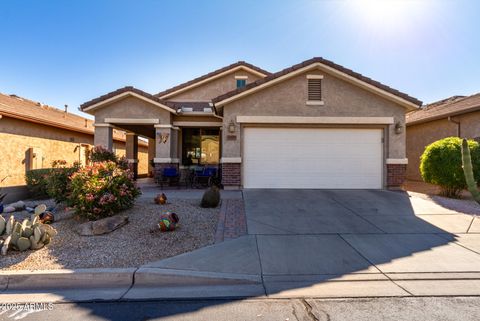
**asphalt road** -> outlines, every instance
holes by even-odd
[[[204,321],[238,321],[259,320],[289,321],[300,320],[304,321],[337,320],[373,321],[382,320],[409,321],[413,320],[418,321],[480,320],[480,297],[430,297],[428,298],[393,298],[320,300],[310,299],[297,299],[281,300],[265,299],[229,301],[222,300],[200,301],[160,301],[136,302],[69,303],[55,304],[48,309],[48,305],[44,311],[24,310],[1,310],[0,315],[1,320],[33,320],[38,321],[67,320],[71,321],[98,320],[166,320],[183,321],[187,320]]]

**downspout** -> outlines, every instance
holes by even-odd
[[[461,123],[458,121],[452,120],[454,119],[450,116],[446,119],[448,119],[448,121],[457,125],[457,137],[461,137]]]

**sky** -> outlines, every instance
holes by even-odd
[[[156,93],[239,60],[244,60],[272,72],[277,71],[313,57],[320,56],[395,88],[428,103],[455,95],[468,95],[480,92],[480,1],[454,0],[290,0],[244,0],[240,1],[220,0],[94,0],[72,1],[0,0],[0,93],[14,94],[60,108],[68,103],[69,111],[87,116],[78,111],[79,104],[121,87],[131,85],[150,93]]]

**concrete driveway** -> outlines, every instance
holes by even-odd
[[[480,295],[480,234],[473,233],[480,222],[474,216],[456,212],[446,208],[425,197],[421,197],[402,192],[375,190],[243,190],[249,235],[147,265],[146,268],[154,268],[240,275],[258,276],[266,295],[273,297],[293,297],[316,296],[320,297],[357,296],[450,295]]]
[[[244,194],[249,234],[261,235],[266,234],[333,234],[412,233],[466,233],[472,223],[473,217],[447,209],[429,200],[417,197],[412,197],[405,192],[398,192],[379,190],[245,190]]]

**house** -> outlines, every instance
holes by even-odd
[[[420,157],[423,153],[426,146],[438,140],[448,137],[454,136],[477,139],[480,138],[480,94],[468,96],[454,96],[428,105],[417,111],[407,114],[406,118],[407,124],[407,155],[409,162],[407,169],[407,179],[412,180],[422,180],[419,169],[420,163]]]
[[[112,129],[118,128],[146,137],[155,148],[155,175],[160,175],[165,167],[182,167],[192,163],[220,166],[223,186],[228,189],[247,188],[314,188],[371,189],[396,188],[402,184],[407,164],[405,141],[405,114],[418,108],[421,104],[419,100],[322,58],[314,58],[275,73],[271,73],[243,61],[238,62],[156,94],[151,94],[132,87],[124,87],[82,104],[80,109],[95,116],[95,143],[112,149]],[[135,148],[127,143],[127,150]]]
[[[61,110],[15,95],[0,94],[0,138],[2,149],[0,156],[0,181],[5,178],[0,184],[2,191],[8,193],[6,202],[28,196],[25,184],[25,174],[27,170],[51,167],[52,161],[62,159],[71,164],[76,161],[85,164],[88,150],[93,146],[94,129],[92,121],[74,114]],[[124,155],[127,137],[124,131],[114,130],[112,138],[112,149],[119,155]],[[140,164],[139,173],[145,175],[148,171],[148,147],[146,142],[139,142],[139,158]]]

